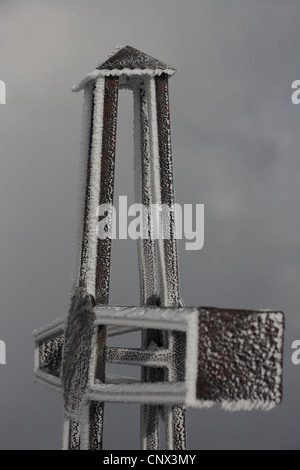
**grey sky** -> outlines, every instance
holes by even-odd
[[[242,448],[299,449],[300,409],[298,403],[300,388],[300,369],[291,364],[291,341],[300,338],[299,293],[300,265],[300,190],[299,134],[300,108],[291,103],[291,83],[300,78],[300,5],[299,1],[175,0],[152,1],[43,0],[2,0],[0,4],[0,78],[7,84],[7,105],[0,105],[0,214],[1,218],[0,271],[0,338],[7,344],[7,366],[0,366],[0,449],[60,448],[61,397],[33,382],[33,330],[67,313],[69,300],[79,147],[82,94],[71,94],[71,87],[103,60],[116,46],[128,44],[166,62],[178,70],[170,80],[172,140],[177,203],[205,203],[205,245],[200,252],[188,252],[180,242],[180,266],[182,295],[187,305],[282,309],[286,314],[286,336],[283,404],[273,411],[229,414],[216,407],[210,410],[188,412],[188,441],[190,449]],[[134,242],[116,242],[113,248],[111,303],[132,304],[138,302],[137,263]],[[132,194],[132,96],[125,91],[120,94],[120,114],[117,145],[116,194]],[[138,448],[138,406],[109,405],[106,413],[105,448]],[[129,415],[132,432],[125,420]]]

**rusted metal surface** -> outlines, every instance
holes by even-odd
[[[282,396],[282,361],[284,321],[282,313],[244,311],[208,308],[200,310],[199,319],[199,333],[197,395],[198,400],[207,400],[217,402],[235,402],[246,400],[253,402],[261,402],[279,404]]]
[[[172,157],[169,102],[168,89],[168,75],[163,74],[160,76],[155,77],[156,101],[158,138],[160,183],[161,204],[165,204],[171,209],[175,201]],[[167,285],[167,297],[162,304],[172,306],[179,306],[180,302],[178,262],[177,245],[177,241],[175,237],[175,223],[174,212],[170,212],[170,219],[167,227],[169,234],[168,239],[162,240],[164,252],[164,267]]]
[[[105,82],[103,113],[103,120],[101,164],[99,204],[113,204],[116,133],[118,90],[118,78],[112,77],[106,77]],[[95,280],[95,296],[98,304],[108,304],[109,298],[110,265],[111,249],[111,238],[97,239],[97,254]],[[83,356],[73,363],[74,370],[69,375],[72,382],[72,392],[71,394],[63,374],[63,383],[65,407],[68,412],[74,413],[74,407],[78,408],[83,397],[88,378],[88,365]],[[89,154],[87,168],[87,176],[81,257],[80,284],[84,287],[86,270],[85,266],[88,253],[88,219],[97,215],[90,214],[91,206],[91,161],[94,115],[92,111],[91,120],[91,128]],[[102,447],[102,440],[104,404],[98,403],[90,403],[89,448],[98,449]],[[95,378],[105,382],[105,365],[103,352],[106,342],[106,328],[102,327],[98,332],[97,345],[98,353],[95,374]],[[85,319],[86,323],[91,327],[93,320],[93,316],[90,310],[89,320]],[[74,325],[66,328],[66,333],[71,341],[71,333],[70,329],[74,329]],[[70,441],[76,440],[76,436],[72,436],[72,429],[75,427],[70,425]],[[70,368],[71,358],[67,358],[65,353],[66,368]],[[89,330],[87,341],[91,348],[91,340],[92,330]],[[69,315],[68,326],[72,321]],[[90,353],[87,346],[87,353]],[[72,402],[72,409],[69,408]]]
[[[155,240],[151,237],[152,217],[150,207],[152,200],[151,169],[151,165],[148,105],[144,85],[138,86],[134,89],[134,118],[135,134],[134,132],[135,146],[134,164],[135,174],[135,200],[137,204],[141,204],[148,210],[144,215],[145,219],[146,235],[145,239],[142,238],[137,240],[139,266],[140,300],[141,305],[157,305],[158,301],[158,296],[156,282],[156,257]]]
[[[131,70],[136,69],[141,70],[150,69],[154,70],[159,69],[163,70],[168,69],[172,69],[168,65],[130,46],[126,46],[120,50],[98,67],[96,69],[103,70],[112,70],[116,69],[118,70],[129,69]]]
[[[103,110],[103,126],[100,183],[99,205],[106,204],[113,205],[116,138],[117,114],[118,92],[118,77],[106,77],[105,82],[104,107]],[[110,265],[111,261],[111,238],[102,239],[98,238],[97,243],[96,275],[95,290],[95,294],[96,302],[100,304],[109,304],[109,298]],[[104,407],[103,403],[90,404],[89,431],[89,448],[94,450],[101,449],[103,444],[103,427]],[[97,358],[95,378],[104,382],[105,380],[105,364],[103,351],[106,343],[107,332],[105,327],[98,329],[97,348]]]
[[[170,117],[168,85],[168,75],[163,74],[155,77],[156,104],[158,137],[160,179],[160,190],[161,204],[172,208],[175,202],[173,170],[171,140]],[[164,273],[166,285],[165,292],[162,292],[162,305],[169,306],[179,306],[181,302],[179,287],[179,273],[178,264],[177,241],[175,237],[175,215],[173,211],[169,211],[168,227],[164,227],[163,230],[167,229],[167,238],[162,240],[163,248],[163,265],[161,269]],[[185,423],[185,410],[177,407],[171,410],[171,416],[172,426],[168,430],[167,440],[169,448],[174,448],[184,450],[186,446]],[[186,350],[183,336],[175,332],[170,332],[168,339],[168,347],[172,351],[173,361],[173,367],[171,367],[171,373],[172,377],[165,377],[165,380],[177,381],[182,380],[184,368],[182,351]]]
[[[89,410],[89,420],[88,443],[88,450],[102,450],[103,444],[103,434],[104,412],[104,403],[97,402],[91,400]]]
[[[135,131],[134,135],[135,143],[135,158],[134,162],[135,172],[135,190],[136,202],[144,205],[147,209],[146,217],[147,239],[141,239],[137,241],[139,266],[140,292],[140,301],[141,305],[158,305],[158,296],[156,280],[156,241],[152,238],[151,229],[153,225],[151,212],[149,209],[152,202],[151,165],[150,134],[149,127],[149,104],[144,84],[137,86],[134,90],[134,119]],[[159,406],[151,405],[141,405],[141,446],[143,450],[159,449]],[[159,346],[163,346],[162,338],[159,332],[155,330],[150,331],[142,330],[142,347],[146,350],[151,343]],[[147,382],[155,382],[159,380],[159,374],[161,377],[161,372],[152,368],[146,367],[142,367],[141,372],[141,380]]]
[[[101,382],[105,382],[106,364],[105,358],[105,354],[107,334],[107,328],[104,326],[99,326],[97,332],[96,356],[97,359],[96,364],[95,375],[95,379],[97,379],[101,381]]]
[[[105,82],[104,108],[103,117],[103,131],[102,144],[101,167],[100,192],[99,197],[99,205],[106,204],[113,204],[114,184],[115,157],[116,143],[117,110],[118,96],[118,77],[106,77]],[[111,245],[112,241],[110,237],[103,239],[98,238],[97,243],[96,281],[96,286],[95,299],[97,304],[109,304],[109,298],[110,263],[111,255]],[[108,227],[108,234],[111,230],[111,227]]]
[[[105,358],[106,362],[118,364],[126,364],[130,363],[132,365],[149,367],[160,368],[167,367],[172,359],[171,355],[169,350],[159,349],[144,349],[132,348],[110,347],[106,347],[105,354]]]
[[[80,450],[81,441],[80,438],[80,426],[79,421],[74,419],[70,419],[69,422],[68,444],[68,450]]]
[[[171,410],[171,425],[172,427],[170,431],[171,438],[168,447],[170,450],[174,450],[178,451],[182,450],[186,450],[186,436],[185,413],[185,408],[178,406],[174,406]]]
[[[78,282],[79,286],[86,286],[86,275],[88,256],[88,250],[89,246],[88,242],[89,232],[89,223],[88,225],[89,218],[92,214],[90,212],[91,187],[92,183],[91,179],[92,161],[91,155],[93,135],[92,128],[93,130],[94,110],[95,106],[94,105],[93,95],[95,86],[94,85],[90,85],[92,95],[89,120],[90,123],[88,131],[90,133],[89,138],[89,143],[87,160],[86,177],[85,197],[83,218],[82,223],[82,240],[80,257],[79,278]],[[85,90],[85,94],[89,92],[89,90]]]
[[[159,449],[159,406],[155,405],[147,405],[141,405],[141,426],[140,430],[141,438],[141,446],[142,450],[155,450]]]
[[[57,377],[61,377],[62,357],[62,353],[64,342],[64,332],[49,338],[45,341],[41,341],[39,345],[39,365],[40,369],[44,371]]]

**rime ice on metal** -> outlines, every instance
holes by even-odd
[[[83,79],[74,91],[84,90],[84,99],[81,144],[80,197],[77,263],[69,315],[35,332],[35,375],[37,380],[63,393],[64,411],[63,448],[102,450],[104,402],[137,403],[141,404],[141,448],[156,450],[159,446],[159,419],[165,423],[167,449],[186,449],[185,407],[205,408],[218,403],[226,410],[253,409],[269,409],[280,403],[282,392],[282,359],[284,320],[281,312],[259,311],[242,311],[211,308],[184,307],[179,292],[178,263],[174,216],[170,213],[169,239],[151,239],[152,226],[158,226],[157,215],[147,211],[148,239],[139,239],[137,244],[139,264],[140,290],[140,307],[109,307],[109,294],[111,238],[98,239],[96,209],[101,204],[113,204],[117,110],[119,89],[132,89],[134,101],[134,162],[136,202],[148,207],[152,204],[175,204],[171,146],[168,82],[175,69],[127,45],[118,51]],[[141,348],[107,347],[107,336],[115,336],[141,330]],[[105,373],[108,363],[141,366],[141,380]],[[112,227],[108,224],[107,231],[111,233]]]

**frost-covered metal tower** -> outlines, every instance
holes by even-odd
[[[185,406],[206,407],[219,402],[226,409],[270,408],[281,401],[283,316],[280,312],[260,311],[240,311],[210,308],[183,307],[180,295],[174,213],[170,211],[168,221],[168,238],[153,238],[152,227],[161,225],[160,215],[146,210],[148,237],[138,240],[140,287],[140,307],[109,307],[109,294],[112,218],[107,217],[107,238],[97,236],[97,206],[107,204],[108,211],[113,203],[118,92],[120,88],[131,88],[134,98],[134,157],[136,202],[147,208],[152,204],[165,204],[171,208],[174,203],[174,188],[171,147],[168,84],[169,77],[176,71],[163,63],[127,45],[118,51],[90,74],[73,91],[84,90],[81,162],[82,187],[81,222],[78,263],[68,319],[61,319],[34,333],[36,342],[35,375],[38,380],[63,393],[64,405],[64,449],[102,449],[104,401],[141,403],[141,448],[156,450],[159,446],[159,418],[165,423],[168,449],[185,449]],[[106,337],[135,331],[142,330],[141,348],[107,347]],[[106,363],[114,363],[141,366],[141,380],[106,374]]]

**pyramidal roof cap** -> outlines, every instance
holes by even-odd
[[[96,69],[103,70],[110,70],[117,69],[115,70],[131,69],[129,70],[138,69],[143,70],[148,69],[155,70],[157,69],[162,70],[167,70],[171,68],[168,65],[158,60],[153,57],[142,52],[130,46],[125,46],[108,59]]]
[[[170,75],[170,76],[174,74],[176,70],[163,62],[132,47],[127,45],[127,46],[121,48],[115,53],[108,58],[93,71],[86,76],[78,85],[73,87],[71,90],[77,92],[84,88],[91,80],[95,80],[99,77],[104,76],[118,76],[123,75],[127,76],[140,75],[147,75],[151,76],[160,75],[163,73]]]

